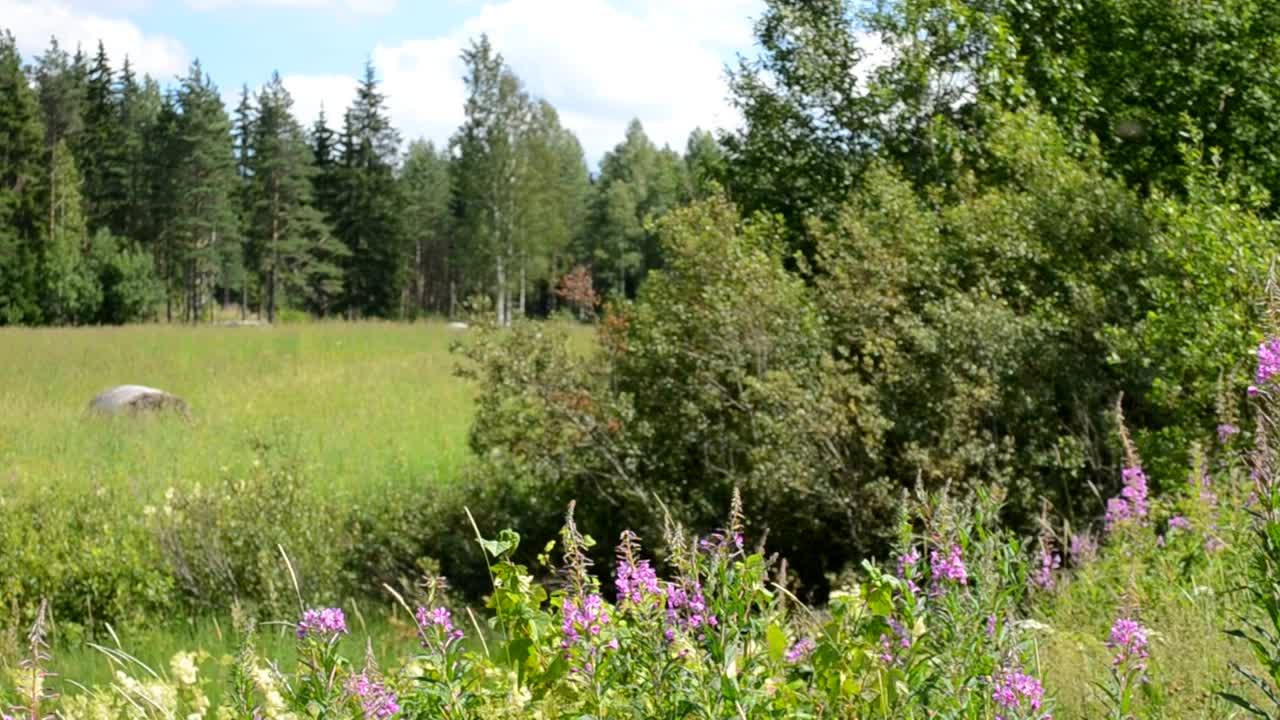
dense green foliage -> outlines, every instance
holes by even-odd
[[[637,119],[593,181],[581,145],[548,101],[532,96],[484,36],[463,55],[469,92],[465,121],[444,150],[416,140],[404,148],[371,63],[337,128],[323,114],[305,131],[278,72],[254,93],[246,85],[232,114],[198,61],[173,89],[135,75],[127,61],[116,72],[101,44],[91,61],[54,45],[26,69],[7,34],[2,43],[6,100],[0,135],[7,173],[0,279],[4,324],[98,324],[155,319],[200,321],[239,310],[273,322],[280,311],[361,318],[414,316],[430,312],[457,316],[472,295],[488,295],[503,324],[510,317],[548,314],[559,308],[558,281],[578,265],[606,278],[605,288],[620,295],[632,295],[648,270],[663,262],[647,222],[706,188],[724,169],[721,149],[707,131],[691,133],[687,159],[650,141]],[[162,303],[149,288],[103,311],[97,297],[121,282],[94,276],[91,237],[107,230],[133,258],[149,257],[154,277],[146,277],[145,261],[129,262],[131,286],[159,281]]]

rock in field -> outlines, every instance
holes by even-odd
[[[185,417],[189,416],[186,402],[180,398],[159,389],[137,385],[122,385],[105,391],[96,396],[89,405],[89,410],[98,414],[114,416],[119,415],[135,415],[154,412],[173,412]]]
[[[464,322],[454,321],[448,323],[447,328],[454,330],[464,330],[468,329],[468,324]]]

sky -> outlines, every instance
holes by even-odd
[[[628,121],[639,117],[652,140],[682,150],[691,129],[736,126],[740,120],[727,101],[725,69],[740,54],[753,55],[752,20],[762,12],[762,0],[0,0],[0,26],[12,31],[27,62],[42,52],[53,35],[69,50],[80,44],[91,54],[101,38],[116,69],[126,53],[136,68],[168,84],[198,58],[232,108],[243,84],[259,88],[277,69],[294,99],[297,117],[309,127],[322,105],[336,126],[368,59],[375,64],[392,119],[406,141],[421,138],[444,144],[462,120],[464,89],[459,54],[470,39],[485,33],[534,95],[549,100],[560,113],[562,124],[576,132],[592,165],[622,139]]]

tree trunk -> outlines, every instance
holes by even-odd
[[[506,327],[508,319],[506,315],[507,307],[507,298],[505,258],[500,254],[496,263],[496,320],[499,327]]]
[[[519,317],[523,319],[526,315],[526,269],[523,257],[520,270],[519,309]]]

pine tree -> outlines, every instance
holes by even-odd
[[[311,152],[301,127],[292,114],[292,101],[278,74],[259,92],[248,163],[251,204],[249,210],[250,264],[258,274],[268,320],[273,322],[280,297],[306,304],[324,314],[341,288],[341,275],[335,261],[345,256],[342,246],[334,239],[321,213],[312,205]]]
[[[180,117],[174,93],[169,92],[160,97],[154,120],[148,124],[143,133],[144,148],[139,187],[142,201],[141,226],[140,236],[154,257],[159,275],[165,287],[166,321],[173,322],[174,299],[178,296],[178,274],[181,260],[175,216],[181,153],[179,130]],[[143,93],[159,92],[158,86],[151,81]]]
[[[33,323],[41,320],[38,294],[39,248],[43,234],[43,201],[39,196],[43,166],[43,143],[44,135],[38,103],[27,82],[13,35],[0,31],[0,324]]]
[[[194,322],[202,317],[205,303],[215,289],[215,285],[238,249],[238,232],[235,208],[236,173],[230,121],[216,88],[196,60],[183,80],[176,97],[181,113],[177,128],[177,163],[175,221],[176,260],[181,264],[187,320]]]
[[[351,316],[391,316],[399,309],[403,279],[403,244],[396,183],[392,169],[399,149],[399,137],[386,116],[383,94],[379,91],[372,63],[368,63],[354,102],[345,115],[341,147],[342,174],[337,185],[337,199],[331,215],[337,237],[351,253],[344,263],[345,289],[340,307]]]

